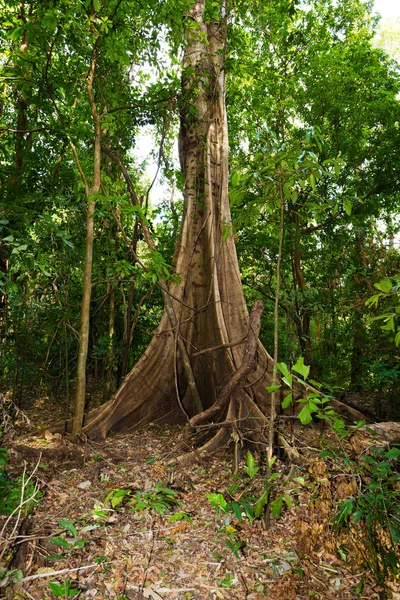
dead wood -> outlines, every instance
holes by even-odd
[[[361,429],[364,433],[372,435],[376,434],[377,436],[390,443],[400,443],[400,424],[395,422],[380,422],[382,423],[377,423],[365,425]]]
[[[14,452],[20,455],[26,460],[37,459],[41,456],[44,458],[53,459],[65,458],[81,462],[84,457],[84,451],[77,448],[59,447],[46,448],[39,446],[32,446],[17,444],[13,444],[12,448]]]

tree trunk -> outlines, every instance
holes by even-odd
[[[188,14],[188,23],[196,22],[198,26],[188,28],[183,62],[181,127],[179,144],[181,165],[185,180],[184,210],[179,239],[172,264],[181,281],[169,281],[169,290],[176,326],[172,326],[166,310],[152,342],[135,367],[125,378],[114,399],[88,415],[83,431],[91,438],[104,438],[110,429],[123,430],[157,419],[175,420],[184,417],[182,407],[189,417],[196,413],[192,389],[189,385],[177,341],[184,343],[204,409],[210,408],[217,400],[220,391],[242,364],[249,324],[249,317],[243,293],[232,231],[228,194],[228,141],[225,102],[225,76],[223,68],[226,39],[226,19],[222,13],[219,21],[204,22],[204,0],[194,3]],[[258,341],[254,371],[249,373],[234,394],[235,410],[231,407],[228,412],[234,421],[244,411],[263,420],[262,411],[254,405],[253,396],[262,408],[268,400],[264,385],[271,382],[272,360]],[[228,398],[221,412],[227,411]],[[256,382],[253,391],[251,381]]]
[[[84,269],[83,296],[82,300],[77,371],[77,383],[74,414],[72,430],[73,436],[80,435],[83,422],[86,397],[86,369],[89,339],[90,307],[92,285],[91,281],[93,261],[94,229],[94,221],[96,197],[100,190],[101,182],[101,121],[97,112],[94,95],[93,85],[97,61],[97,48],[94,48],[91,66],[88,79],[88,90],[89,102],[94,122],[95,135],[94,144],[93,182],[90,190],[82,170],[75,148],[72,146],[75,160],[85,184],[86,197],[88,202],[86,224],[85,264]]]

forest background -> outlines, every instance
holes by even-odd
[[[116,24],[107,7],[91,6],[96,16],[90,17],[84,5],[3,5],[2,33],[1,174],[1,381],[22,409],[48,396],[64,415],[70,413],[74,402],[79,346],[86,231],[85,179],[93,172],[93,125],[85,82],[90,62],[91,27],[104,46],[104,63],[97,67],[92,89],[105,114],[102,136],[128,167],[144,206],[132,208],[120,170],[103,153],[101,183],[94,215],[94,251],[87,366],[86,410],[111,396],[147,346],[163,312],[158,281],[171,276],[171,264],[182,208],[182,177],[174,151],[179,124],[180,46],[183,34],[179,9],[157,15],[158,4],[136,12],[132,24],[129,7],[115,6]],[[300,8],[286,1],[267,4],[260,24],[244,4],[236,8],[238,19],[230,21],[226,63],[228,112],[230,136],[230,199],[234,233],[248,305],[261,295],[265,302],[260,337],[267,350],[273,347],[273,316],[279,236],[276,185],[281,172],[285,197],[285,230],[279,303],[280,359],[292,365],[302,353],[315,379],[351,395],[362,392],[370,410],[380,417],[398,418],[398,358],[393,340],[397,332],[396,311],[379,323],[371,322],[378,308],[365,302],[377,292],[375,285],[385,277],[384,301],[391,307],[398,269],[399,116],[397,49],[391,44],[389,24],[376,36],[377,21],[366,3],[356,1],[336,6],[327,1]],[[145,162],[136,157],[143,127],[152,132],[157,169],[153,180],[149,182]],[[139,219],[144,215],[152,231],[157,247],[151,252],[144,242]],[[163,200],[151,201],[153,190],[161,180]],[[129,244],[133,245],[144,267],[132,255]],[[391,55],[378,48],[386,43]]]
[[[400,135],[399,21],[380,23],[368,1],[354,0],[197,1],[67,0],[32,2],[0,1],[0,183],[0,386],[1,410],[10,438],[26,412],[35,423],[58,421],[18,451],[40,457],[34,469],[44,478],[55,474],[43,500],[43,523],[36,519],[37,537],[72,553],[60,556],[30,550],[35,569],[43,560],[70,560],[87,542],[77,538],[77,527],[90,497],[95,506],[84,519],[126,518],[127,499],[137,522],[144,511],[156,511],[161,529],[164,515],[189,499],[199,473],[189,467],[229,444],[233,447],[232,475],[240,479],[225,492],[205,494],[218,517],[225,512],[226,545],[237,559],[253,534],[260,540],[260,574],[268,541],[253,522],[261,518],[266,526],[285,509],[291,517],[295,556],[314,561],[309,572],[296,566],[290,582],[308,597],[319,544],[327,544],[332,532],[362,524],[361,534],[330,541],[329,561],[352,559],[370,569],[384,597],[386,584],[395,592],[399,570],[398,448],[379,443],[364,448],[332,408],[354,417],[393,422],[400,419],[399,383],[400,307],[399,243]],[[182,485],[173,490],[153,478],[167,467],[155,465],[151,481],[142,481],[145,468],[138,458],[145,440],[155,453],[146,468],[159,460],[165,440],[172,444],[171,430],[162,428],[103,443],[87,462],[88,442],[146,425],[186,422],[190,426],[179,433],[177,468]],[[19,545],[19,520],[41,497],[40,483],[33,488],[30,504],[26,466],[8,466],[9,450],[0,449],[0,486],[6,492],[1,511],[6,515],[0,538]],[[61,522],[63,538],[45,535],[47,508],[58,511],[53,487],[70,481],[72,512]],[[89,479],[75,489],[75,475],[39,461],[47,457],[73,456]],[[355,571],[349,576],[342,564],[336,582],[318,583],[319,589],[346,581],[347,598],[368,580]],[[17,552],[12,549],[0,574],[3,581],[22,576]],[[273,593],[249,568],[243,589]],[[108,443],[130,455],[130,460],[112,469]],[[203,528],[203,488],[189,505]],[[144,592],[154,546],[135,590]],[[275,470],[275,450],[287,459]],[[97,554],[105,538],[92,534]],[[323,422],[321,442],[312,418]],[[68,595],[70,583],[65,579],[59,595]],[[171,516],[192,523],[189,513]],[[162,543],[166,565],[172,554]],[[113,486],[99,505],[97,496]],[[241,528],[229,530],[231,520]]]

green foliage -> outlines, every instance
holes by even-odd
[[[303,425],[307,425],[315,418],[326,421],[334,428],[337,433],[344,432],[344,422],[336,413],[331,404],[332,396],[328,396],[324,394],[317,389],[323,387],[317,382],[312,379],[308,385],[307,380],[310,371],[310,367],[304,364],[304,357],[299,357],[293,366],[293,370],[300,374],[303,378],[298,381],[304,385],[307,391],[305,398],[301,398],[296,401],[303,406],[298,415],[299,420]],[[282,402],[282,408],[285,409],[293,403],[293,376],[290,374],[288,365],[282,362],[277,364],[278,369],[282,375],[282,381],[289,390]],[[278,388],[282,388],[281,384]]]
[[[400,449],[393,447],[389,449],[384,447],[372,447],[368,452],[362,456],[359,466],[354,466],[357,470],[362,482],[362,488],[356,497],[351,497],[343,500],[334,519],[334,524],[337,529],[349,527],[354,535],[359,541],[359,548],[363,553],[365,562],[372,570],[379,583],[385,583],[389,572],[396,577],[400,571],[400,511],[399,492],[400,476],[396,466],[400,457]]]
[[[40,500],[43,494],[29,475],[24,473],[15,480],[11,479],[6,472],[6,466],[8,462],[8,451],[4,448],[0,448],[0,515],[9,515],[14,514],[17,510],[21,510],[24,515],[28,514]]]
[[[162,483],[158,483],[153,490],[150,490],[146,492],[138,491],[135,494],[134,498],[130,501],[131,511],[141,513],[145,510],[155,510],[156,514],[163,515],[171,511],[176,506],[182,504],[178,499],[177,492],[164,486]]]
[[[53,582],[49,582],[49,586],[52,593],[55,597],[60,597],[62,598],[75,596],[80,593],[80,590],[71,587],[71,581],[67,580],[60,584]]]
[[[171,512],[172,508],[181,504],[177,492],[165,486],[160,481],[153,489],[146,491],[137,490],[134,494],[130,489],[115,489],[110,492],[105,499],[105,504],[110,503],[113,509],[121,505],[126,498],[130,498],[129,505],[133,513],[141,513],[146,510],[154,510],[157,514],[162,515]],[[177,513],[173,519],[174,521],[184,519],[190,522],[190,518],[184,513]]]
[[[86,545],[86,541],[80,536],[79,537],[78,531],[75,526],[71,521],[63,519],[59,521],[59,525],[67,532],[72,536],[72,539],[67,539],[63,537],[59,536],[54,537],[50,537],[50,542],[55,545],[64,550],[71,552],[76,549],[81,549]],[[83,527],[82,532],[87,531],[87,529]]]
[[[394,341],[396,346],[400,346],[400,327],[399,323],[400,307],[400,275],[390,277],[386,277],[373,285],[380,291],[367,299],[365,303],[367,307],[372,307],[377,308],[382,301],[385,306],[385,312],[372,318],[370,322],[377,321],[383,321],[384,324],[380,326],[381,330],[390,334],[394,334]]]
[[[287,492],[271,501],[276,482],[281,476],[278,472],[273,472],[272,468],[276,460],[274,456],[270,464],[270,474],[268,480],[263,479],[263,491],[256,491],[255,478],[260,468],[255,466],[255,460],[253,455],[248,451],[246,459],[246,465],[244,472],[250,477],[250,484],[243,477],[227,489],[225,493],[218,492],[208,493],[205,496],[215,510],[222,523],[229,528],[232,518],[240,522],[244,519],[248,519],[251,523],[255,520],[262,518],[266,507],[271,505],[271,517],[278,518],[281,514],[285,504],[289,509],[294,505],[289,492]],[[300,478],[294,478],[294,489],[300,482]]]
[[[19,569],[13,569],[9,570],[1,565],[0,567],[0,579],[1,585],[0,587],[4,587],[10,583],[16,584],[22,580],[23,576],[23,572]]]

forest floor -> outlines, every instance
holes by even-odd
[[[231,496],[254,499],[262,493],[265,476],[262,468],[252,479],[245,473],[246,459],[240,464],[240,478],[232,476],[231,455],[218,455],[190,467],[181,467],[172,460],[185,449],[181,427],[151,427],[126,435],[115,435],[100,443],[90,442],[80,448],[48,432],[44,438],[33,435],[15,440],[8,470],[14,476],[21,472],[23,459],[27,460],[27,473],[38,467],[35,473],[42,496],[31,513],[18,524],[19,536],[14,532],[15,518],[9,520],[3,533],[7,550],[3,558],[10,572],[0,588],[0,597],[11,599],[50,599],[69,596],[96,600],[185,599],[288,600],[319,599],[330,600],[400,598],[400,586],[391,580],[386,590],[377,584],[371,571],[365,567],[365,548],[357,529],[336,531],[331,523],[341,501],[354,492],[355,477],[350,468],[332,452],[334,441],[330,433],[291,423],[286,426],[286,439],[296,446],[302,458],[300,466],[290,466],[285,459],[277,460],[271,498],[276,500],[274,512],[282,514],[273,518],[266,530],[260,520],[237,519],[234,513],[219,514],[205,495],[221,493],[228,502],[232,499],[227,491],[236,481],[240,488]],[[355,436],[347,443],[346,453],[356,456],[365,445],[362,437]],[[32,448],[31,454],[17,445]],[[7,520],[2,516],[0,531]]]

